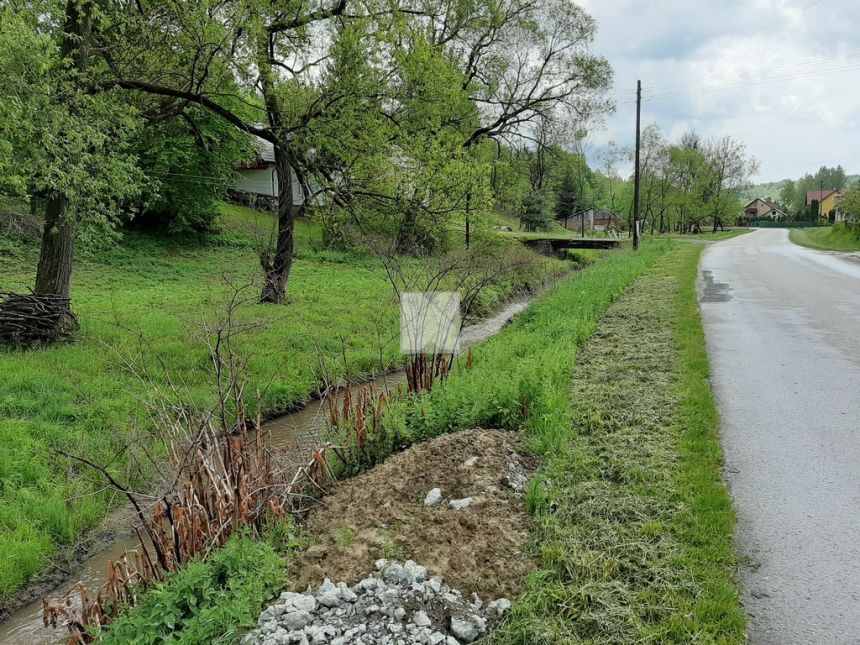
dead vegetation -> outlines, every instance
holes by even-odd
[[[110,464],[97,463],[71,452],[59,451],[60,455],[96,471],[107,485],[122,493],[134,508],[139,525],[140,546],[111,564],[107,582],[99,589],[91,592],[78,583],[59,598],[43,598],[45,625],[66,626],[72,644],[91,642],[90,629],[108,624],[124,605],[135,604],[140,593],[194,558],[204,558],[240,530],[257,535],[269,522],[304,513],[334,476],[330,463],[338,448],[328,442],[314,449],[308,462],[296,463],[290,450],[273,450],[259,414],[251,419],[246,412],[242,361],[232,342],[243,328],[234,317],[250,284],[236,287],[227,302],[225,319],[205,329],[217,397],[215,405],[203,410],[194,409],[182,387],[168,378],[165,391],[156,387],[145,364],[129,360],[128,369],[135,370],[153,394],[146,405],[158,444],[163,445],[167,459],[145,447],[155,442],[130,440],[123,452],[129,467],[124,478],[116,477]],[[151,473],[156,473],[151,490],[135,490],[133,481],[152,481]]]
[[[36,293],[22,294],[3,291],[0,295],[0,345],[28,348],[68,339],[78,328],[77,318],[72,312],[69,298]]]

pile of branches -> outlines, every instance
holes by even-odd
[[[9,211],[0,211],[0,230],[4,235],[18,239],[27,242],[37,242],[41,234],[42,224],[40,220],[37,216],[31,214]]]
[[[64,297],[32,293],[24,294],[9,292],[0,292],[0,344],[15,347],[31,347],[67,339],[79,328],[76,316],[72,313],[70,300]]]

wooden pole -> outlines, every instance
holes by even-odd
[[[633,235],[633,246],[634,250],[638,250],[640,243],[640,232],[639,228],[640,214],[640,183],[641,179],[640,172],[640,149],[641,145],[640,136],[641,102],[641,81],[637,81],[636,127],[635,173],[634,196]]]

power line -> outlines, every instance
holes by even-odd
[[[840,73],[856,71],[860,68],[860,64],[821,70],[814,70],[765,78],[750,79],[744,81],[727,83],[708,86],[701,84],[695,84],[691,82],[689,88],[682,88],[649,94],[644,100],[651,101],[673,98],[678,98],[701,93],[755,86],[779,82],[795,80],[812,77],[828,76]],[[636,99],[625,99],[618,103],[634,103]]]
[[[772,28],[773,27],[782,23],[788,20],[788,16],[784,16],[784,17],[763,27],[756,31],[746,35],[747,38],[757,35]],[[804,7],[800,9],[799,13],[804,13],[809,9],[822,3],[824,0],[815,0],[815,1]]]
[[[712,82],[738,80],[743,80],[754,74],[790,72],[799,71],[807,67],[825,67],[835,63],[844,63],[860,59],[860,53],[851,55],[811,60],[772,67],[766,67],[740,72],[702,77],[695,80],[683,80],[666,83],[649,85],[652,90],[662,91]]]
[[[813,77],[828,76],[841,73],[860,70],[860,64],[846,67],[827,70],[811,70],[807,72],[768,78],[752,79],[748,81],[711,86],[702,86],[692,87],[688,90],[682,90],[653,94],[645,98],[650,101],[677,98],[699,93],[741,88]]]

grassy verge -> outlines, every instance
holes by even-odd
[[[732,544],[734,514],[720,475],[721,455],[717,439],[718,419],[708,380],[708,367],[695,293],[695,277],[701,246],[648,241],[639,253],[618,252],[558,285],[503,332],[476,349],[472,369],[458,370],[443,384],[419,399],[393,405],[383,418],[388,435],[401,445],[452,431],[478,426],[524,429],[533,448],[544,456],[544,466],[529,490],[528,503],[537,525],[532,547],[542,569],[528,579],[528,592],[515,602],[511,616],[494,639],[504,644],[674,642],[743,642],[744,620],[733,575],[735,560]],[[152,599],[147,595],[142,606],[128,612],[111,635],[137,636],[150,619],[162,630],[161,603],[170,615],[187,582],[181,572]],[[232,635],[251,623],[262,596],[251,594],[228,606],[236,619],[230,626],[216,613],[215,622]],[[204,603],[201,611],[188,611],[186,622],[197,627],[211,605]],[[231,574],[244,581],[248,564],[244,564]],[[397,445],[377,445],[381,457]]]
[[[269,541],[235,537],[205,561],[194,561],[170,577],[166,583],[159,583],[143,594],[139,606],[122,613],[101,636],[100,643],[123,645],[129,643],[143,644],[169,643],[194,645],[235,643],[241,633],[255,626],[262,606],[282,590],[286,582],[284,557]]]
[[[514,604],[512,616],[496,639],[499,643],[743,642],[744,618],[733,576],[735,558],[732,546],[734,517],[729,498],[720,478],[721,455],[717,439],[718,419],[708,380],[708,367],[694,289],[700,246],[683,245],[668,253],[612,306],[577,359],[572,391],[564,391],[570,402],[557,402],[567,413],[556,412],[544,433],[560,437],[554,445],[538,442],[545,450],[545,465],[530,489],[529,501],[536,523],[534,550],[543,568],[529,580],[528,592]]]
[[[860,251],[860,232],[851,230],[843,226],[836,225],[829,227],[804,228],[791,229],[789,233],[790,240],[798,245],[819,250],[831,250],[845,252],[851,252]]]
[[[73,278],[74,303],[82,326],[76,343],[30,352],[0,351],[0,603],[60,553],[67,553],[83,531],[97,524],[105,513],[109,497],[67,463],[52,457],[58,447],[105,464],[120,450],[132,426],[146,424],[139,399],[147,393],[123,362],[122,355],[137,356],[143,348],[137,334],[146,338],[165,364],[149,363],[157,380],[166,373],[187,385],[189,400],[205,404],[213,397],[207,354],[199,338],[200,324],[223,313],[225,272],[238,282],[260,273],[253,247],[260,217],[247,209],[228,207],[221,234],[194,240],[129,232],[119,247],[79,259]],[[398,311],[382,269],[376,260],[362,254],[327,250],[321,245],[321,229],[303,220],[298,227],[297,257],[289,288],[290,306],[256,305],[241,309],[239,322],[259,325],[242,336],[243,353],[248,359],[248,392],[263,391],[262,406],[268,412],[284,411],[306,400],[320,385],[317,348],[325,358],[331,378],[342,378],[347,370],[341,357],[345,350],[352,374],[378,371],[401,359],[393,342],[379,354],[381,344],[398,333]],[[0,253],[0,290],[20,290],[32,285],[36,264],[35,248],[15,244]],[[555,260],[540,259],[531,272],[488,292],[482,306],[489,308],[519,288],[539,285],[542,280],[570,266]],[[117,474],[122,474],[122,462],[116,462]],[[256,286],[247,295],[256,296]]]
[[[611,254],[563,282],[517,318],[513,324],[475,350],[472,369],[455,371],[444,384],[416,401],[393,406],[386,412],[385,423],[389,438],[402,444],[422,440],[446,432],[475,427],[511,429],[529,428],[535,449],[549,451],[564,443],[569,432],[560,434],[559,429],[567,418],[567,390],[576,353],[597,327],[600,317],[630,282],[647,270],[668,247],[670,243],[662,241],[644,244],[641,252],[623,251]],[[381,454],[390,452],[385,446]]]
[[[375,446],[378,460],[404,445],[451,431],[475,427],[530,428],[535,447],[549,453],[569,440],[568,392],[575,354],[595,329],[602,314],[633,280],[645,272],[670,247],[668,242],[648,243],[638,255],[628,251],[600,255],[600,260],[560,283],[498,335],[475,348],[473,369],[455,371],[448,380],[417,400],[400,402],[388,409],[384,418],[387,439]],[[140,606],[126,611],[120,621],[106,632],[105,642],[126,642],[139,634],[155,634],[155,640],[173,625],[184,626],[179,642],[192,642],[202,628],[208,638],[215,634],[203,619],[213,611],[212,621],[231,636],[252,623],[265,600],[258,584],[250,594],[232,594],[228,591],[240,587],[249,576],[250,562],[241,563],[221,577],[219,584],[198,601],[198,587],[211,588],[210,562],[195,564],[170,577],[168,583],[145,595]],[[291,549],[282,547],[283,540],[268,540],[256,547],[265,562],[271,553],[282,555]],[[228,626],[222,613],[211,609],[213,597],[221,600],[235,618]],[[185,612],[183,621],[176,622],[177,604]],[[187,595],[202,608],[195,609],[182,599]],[[559,435],[559,427],[567,429]]]

